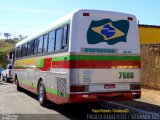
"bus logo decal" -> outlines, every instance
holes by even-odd
[[[87,38],[88,44],[96,44],[102,42],[107,42],[107,44],[112,45],[113,45],[119,42],[127,42],[127,40],[126,39],[129,27],[129,22],[126,20],[113,21],[109,19],[102,19],[104,20],[96,21],[92,21],[87,32]]]
[[[114,36],[114,35],[116,32],[114,27],[110,27],[112,26],[109,24],[108,24],[104,25],[105,26],[101,29],[101,33],[107,37],[103,37],[105,38],[109,38],[113,36]],[[94,30],[93,28],[92,30]],[[95,30],[95,32],[96,32],[96,31]]]

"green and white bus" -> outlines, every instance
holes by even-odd
[[[105,101],[130,100],[140,98],[141,94],[140,85],[140,49],[138,35],[138,29],[137,20],[134,15],[116,12],[97,10],[87,10],[77,10],[57,21],[52,23],[47,27],[32,35],[16,44],[13,77],[16,82],[17,90],[25,89],[38,95],[39,102],[43,106],[46,102],[48,100],[58,104],[86,102]]]

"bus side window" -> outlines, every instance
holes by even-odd
[[[49,50],[47,50],[48,45],[47,47],[48,39],[48,34],[47,34],[43,36],[44,40],[43,38],[43,53],[45,53]]]
[[[40,40],[36,39],[34,41],[34,55],[37,54],[38,46],[38,41]]]
[[[55,50],[56,52],[60,52],[61,48],[62,40],[62,28],[58,29],[56,31],[56,41]]]
[[[37,42],[38,46],[38,54],[41,54],[43,51],[43,36],[42,36],[38,38],[38,44]]]
[[[30,50],[31,54],[32,56],[34,53],[34,48],[35,50],[34,46],[35,42],[36,41],[32,40],[31,45],[31,52]]]
[[[25,49],[24,51],[25,47],[23,43],[22,48],[22,57],[24,57],[24,53]]]
[[[17,52],[18,52],[18,58],[22,57],[22,46],[19,46],[19,48]]]
[[[48,52],[53,52],[54,51],[55,41],[55,30],[54,30],[50,32],[49,35],[48,48]]]
[[[27,52],[28,56],[33,55],[34,45],[34,41],[30,41],[28,44],[28,54]]]
[[[18,58],[19,56],[19,51],[20,47],[17,47],[15,50],[15,57]]]
[[[27,54],[27,44],[28,43],[22,45],[22,57],[26,56]]]
[[[63,31],[62,42],[62,49],[63,51],[67,51],[68,49],[68,44],[69,30],[69,25],[70,24],[66,25],[63,27]]]
[[[32,42],[27,43],[28,45],[28,51],[27,52],[29,57],[30,53],[31,46],[30,43]]]
[[[27,56],[28,46],[28,45],[29,44],[25,43],[25,56]]]

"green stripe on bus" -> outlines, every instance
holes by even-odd
[[[43,68],[44,66],[44,58],[40,59],[40,66],[39,64],[38,68]]]
[[[34,87],[32,88],[37,88],[37,85],[34,83],[32,83],[26,80],[20,80],[18,81],[29,86]]]
[[[33,83],[26,80],[19,80],[19,82],[27,85],[34,88],[37,88],[37,84],[34,83],[32,84]],[[57,95],[61,96],[59,91],[57,91],[57,90],[46,87],[45,88],[46,92],[56,95]],[[70,96],[66,93],[63,93],[62,97],[67,98]]]
[[[57,90],[46,87],[45,86],[46,92],[57,95]]]
[[[62,93],[57,90],[46,87],[45,86],[46,92],[56,95],[66,98],[69,98],[69,95],[66,93],[60,94]]]
[[[52,61],[56,61],[71,60],[127,60],[131,61],[129,60],[136,61],[140,61],[140,56],[97,56],[93,55],[89,56],[83,55],[77,56],[79,55],[71,55],[73,56],[68,55],[70,56],[66,56],[54,57],[53,56]]]

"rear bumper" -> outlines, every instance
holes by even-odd
[[[125,91],[123,92],[112,92],[100,93],[96,93],[80,94],[70,94],[70,98],[69,101],[70,103],[83,102],[89,102],[104,101],[117,101],[128,100],[139,99],[141,96],[141,91]]]

